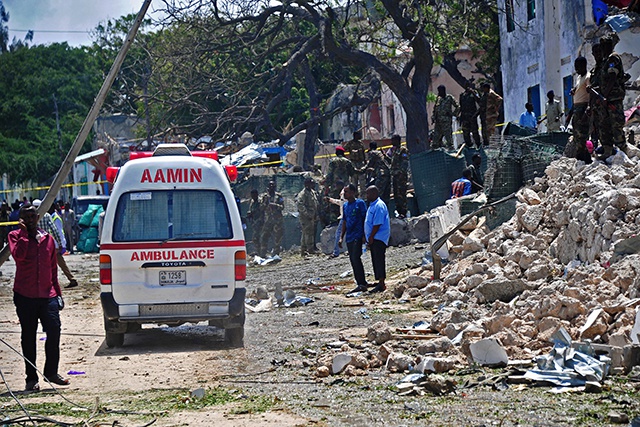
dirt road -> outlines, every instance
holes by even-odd
[[[247,314],[245,348],[239,349],[225,347],[221,334],[204,323],[173,328],[153,327],[126,336],[124,348],[109,349],[105,346],[99,295],[97,255],[72,255],[67,258],[82,286],[64,292],[67,306],[62,313],[63,333],[60,371],[72,380],[72,385],[61,390],[74,406],[50,391],[50,386],[41,382],[43,392],[17,396],[30,410],[58,419],[77,422],[88,418],[91,410],[80,410],[77,406],[91,407],[98,397],[102,412],[92,421],[117,422],[129,426],[141,426],[157,417],[156,426],[338,425],[608,425],[607,413],[612,410],[637,410],[638,400],[633,384],[609,383],[611,391],[601,395],[565,394],[560,397],[547,393],[545,389],[519,389],[514,387],[497,392],[488,387],[459,388],[455,394],[444,396],[399,397],[394,386],[405,374],[391,374],[383,366],[359,377],[334,376],[316,379],[316,359],[332,342],[345,341],[355,348],[373,347],[365,338],[367,327],[381,319],[398,328],[429,319],[433,314],[409,303],[400,303],[389,293],[379,297],[363,297],[364,306],[354,306],[359,300],[344,298],[343,291],[354,286],[349,278],[339,277],[349,269],[348,258],[329,259],[320,256],[302,259],[297,255],[285,255],[281,264],[249,268],[247,284],[249,291],[265,285],[271,295],[277,282],[297,293],[313,297],[315,301],[307,306]],[[19,327],[11,299],[14,264],[10,260],[0,270],[0,337],[19,351]],[[10,391],[21,391],[24,386],[23,364],[19,356],[0,342],[0,368]],[[419,265],[425,247],[411,245],[389,250],[389,270],[400,277]],[[14,401],[6,391],[0,398],[0,415],[14,417],[22,414]],[[490,370],[477,370],[453,376],[460,384],[497,373]],[[408,354],[415,350],[416,343],[407,341],[394,344]],[[191,397],[191,391],[204,389],[204,398]],[[320,290],[324,285],[336,287],[334,291]],[[43,349],[39,348],[39,367],[43,361]],[[85,372],[80,375],[66,375],[70,371]],[[371,271],[367,253],[365,269]]]

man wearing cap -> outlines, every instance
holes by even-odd
[[[56,253],[57,263],[69,281],[69,283],[65,288],[72,288],[78,286],[78,283],[73,274],[68,267],[62,254],[66,251],[66,242],[56,226],[52,218],[50,212],[54,209],[53,205],[40,219],[37,226],[42,229],[52,236],[54,239],[56,247]],[[36,209],[40,207],[41,203],[41,200],[35,199],[32,204]]]
[[[301,255],[304,256],[310,253],[315,253],[315,221],[318,215],[318,199],[313,187],[314,183],[312,177],[306,177],[304,183],[304,188],[297,196],[297,204],[299,215],[299,219],[301,226]]]
[[[14,285],[14,301],[21,328],[21,347],[25,358],[26,378],[26,391],[39,391],[39,386],[36,366],[37,344],[37,330],[39,321],[46,333],[45,350],[46,357],[43,374],[49,382],[59,385],[69,385],[69,380],[62,378],[58,373],[60,354],[60,337],[61,326],[59,312],[61,308],[57,298],[61,296],[61,290],[58,283],[55,242],[52,236],[38,227],[38,215],[36,207],[26,202],[19,210],[19,229],[10,232],[8,237],[10,252],[16,263],[16,269]]]

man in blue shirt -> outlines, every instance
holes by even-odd
[[[533,106],[530,102],[525,104],[526,111],[522,113],[519,120],[519,124],[524,127],[528,128],[535,131],[537,130],[537,123],[538,125],[537,119],[535,115]]]
[[[451,199],[456,198],[464,196],[471,194],[472,185],[471,181],[472,173],[469,168],[465,168],[462,174],[463,176],[457,180],[454,181],[451,186]]]
[[[369,204],[365,219],[364,230],[367,246],[370,250],[375,279],[379,282],[370,293],[382,292],[386,289],[385,282],[386,275],[385,262],[385,254],[390,235],[390,220],[388,210],[386,205],[379,197],[379,189],[375,186],[369,186],[366,191],[366,198]]]
[[[365,273],[361,258],[362,252],[362,245],[364,242],[364,223],[367,210],[365,202],[361,199],[356,199],[357,190],[355,184],[349,184],[343,188],[345,201],[343,208],[341,232],[339,240],[339,247],[342,248],[343,241],[346,241],[350,261],[356,282],[357,287],[348,293],[367,291],[368,285],[365,278]]]

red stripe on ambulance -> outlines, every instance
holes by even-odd
[[[165,169],[156,169],[154,173],[149,169],[145,169],[142,174],[140,182],[143,183],[149,182],[150,183],[181,183],[183,182],[198,183],[202,182],[202,168],[186,168],[182,169],[176,168],[167,168]]]

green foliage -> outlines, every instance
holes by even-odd
[[[84,48],[71,48],[66,43],[27,47],[0,54],[0,165],[2,172],[8,174],[12,182],[34,181],[45,182],[57,172],[61,162],[61,154],[56,127],[54,95],[58,105],[63,151],[66,155],[85,117],[102,82],[102,75],[93,57]]]

